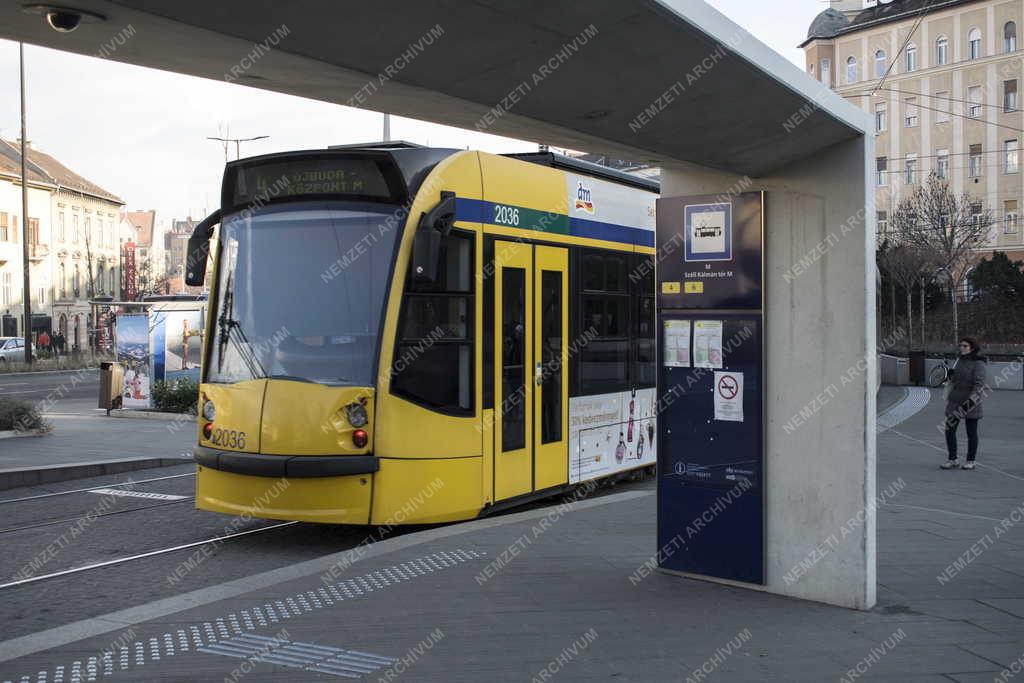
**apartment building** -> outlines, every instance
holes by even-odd
[[[1024,113],[1018,92],[1022,84],[1022,55],[1019,33],[1024,21],[1024,0],[894,0],[886,3],[848,1],[834,1],[811,24],[804,44],[807,72],[874,117],[877,138],[873,177],[879,233],[885,233],[894,206],[907,189],[924,181],[932,172],[949,181],[955,193],[968,192],[979,211],[989,210],[993,219],[987,248],[980,250],[979,259],[995,250],[1005,251],[1011,259],[1024,260],[1024,234],[1019,216],[1024,202],[1024,174],[1021,170],[1020,148],[1024,131]]]
[[[116,297],[120,284],[120,250],[117,235],[123,201],[115,195],[69,169],[52,156],[27,145],[26,170],[29,187],[28,233],[23,235],[21,226],[20,144],[0,140],[0,309],[6,329],[17,328],[16,334],[23,334],[22,238],[28,240],[32,290],[33,330],[59,331],[65,335],[69,349],[88,346],[88,332],[92,325],[89,298],[108,294]]]

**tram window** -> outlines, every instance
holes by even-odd
[[[408,298],[401,335],[403,339],[426,339],[467,340],[469,333],[467,325],[469,318],[467,307],[470,301],[464,296],[419,296]]]
[[[396,349],[393,361],[391,386],[394,392],[416,402],[441,411],[465,414],[473,411],[473,261],[473,238],[465,233],[453,232],[442,242],[440,275],[435,283],[419,283],[407,278]]]
[[[595,250],[584,250],[580,259],[583,292],[579,296],[580,334],[593,338],[580,350],[577,368],[579,387],[582,396],[630,389],[629,370],[631,355],[629,315],[629,280],[627,276],[628,254]]]
[[[562,295],[563,287],[563,276],[561,272],[553,271],[543,271],[541,279],[542,323],[542,351],[543,373],[541,426],[542,430],[541,439],[543,444],[562,441],[562,393],[564,369],[561,361],[562,357],[563,331],[562,327],[563,311]]]
[[[503,268],[502,273],[502,337],[502,381],[501,394],[502,402],[500,408],[502,416],[502,450],[506,452],[517,450],[525,446],[525,343],[527,335],[525,297],[525,271],[520,268]]]
[[[647,387],[654,386],[656,382],[656,353],[654,329],[655,325],[655,306],[653,297],[640,296],[638,300],[637,323],[636,365],[634,375],[636,385],[640,387]]]

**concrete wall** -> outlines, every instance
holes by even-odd
[[[866,610],[875,604],[875,347],[874,214],[865,207],[870,152],[875,141],[869,136],[829,148],[815,158],[790,166],[772,176],[755,179],[748,189],[768,191],[765,242],[766,334],[766,591]],[[681,165],[664,168],[662,196],[734,192],[740,177],[693,165]],[[800,410],[811,407],[815,413],[804,421],[799,420]]]

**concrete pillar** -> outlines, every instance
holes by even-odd
[[[744,189],[767,191],[765,231],[766,448],[765,463],[767,578],[765,591],[860,609],[870,609],[876,601],[875,480],[875,211],[869,198],[875,138],[869,134],[832,147],[810,159],[791,164]],[[742,177],[694,165],[677,165],[663,169],[662,196],[730,193]]]

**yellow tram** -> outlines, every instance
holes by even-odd
[[[211,292],[200,389],[196,503],[199,509],[277,519],[353,524],[436,523],[474,518],[498,508],[566,490],[581,483],[653,465],[656,451],[654,238],[656,183],[550,153],[498,156],[472,151],[433,149],[398,144],[284,153],[246,159],[226,165],[220,210],[199,224],[189,243],[188,283],[204,283],[208,249],[212,253]]]

